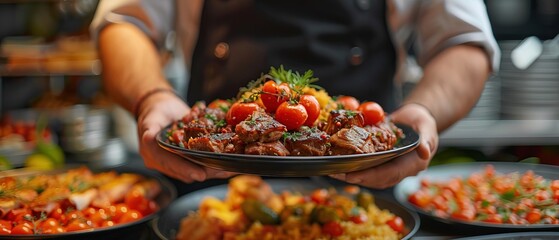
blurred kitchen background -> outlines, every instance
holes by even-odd
[[[35,152],[33,141],[48,141],[58,146],[68,160],[102,166],[123,164],[138,151],[135,122],[129,114],[115,105],[104,95],[100,79],[102,71],[95,47],[90,40],[88,27],[98,4],[98,0],[0,0],[0,111],[2,116],[0,136],[0,169],[5,158],[13,168],[29,163],[29,156]],[[490,78],[478,104],[466,118],[444,133],[441,137],[439,154],[435,157],[433,164],[444,162],[495,160],[502,161],[538,160],[543,163],[559,164],[559,38],[554,39],[559,33],[559,0],[486,0],[487,7],[494,33],[502,50],[501,70],[498,74]],[[511,54],[530,35],[542,41],[543,51],[527,69],[520,69],[513,64]],[[179,55],[170,50],[166,73],[168,78],[180,92],[185,88],[188,77]],[[421,70],[412,66],[402,88],[403,96],[412,89]],[[26,134],[47,131],[43,140]],[[530,50],[520,53],[529,54],[534,52]]]

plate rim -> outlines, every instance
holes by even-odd
[[[559,229],[559,225],[555,224],[528,224],[524,225],[512,224],[494,224],[475,221],[476,222],[471,222],[455,219],[438,217],[433,215],[422,209],[416,207],[412,204],[408,202],[406,198],[409,194],[404,193],[403,187],[406,183],[406,182],[415,180],[425,176],[434,171],[441,171],[458,168],[461,166],[480,167],[480,170],[487,165],[493,165],[498,172],[498,166],[507,166],[511,167],[526,166],[530,166],[525,170],[534,170],[534,168],[539,168],[539,170],[533,172],[537,174],[542,171],[541,167],[559,174],[559,166],[544,164],[525,163],[517,162],[506,162],[488,161],[486,162],[478,162],[456,163],[444,164],[431,167],[421,172],[415,176],[407,177],[404,179],[394,187],[393,196],[397,202],[411,211],[415,211],[420,215],[436,221],[451,225],[459,224],[471,227],[483,229],[520,230],[544,230]]]

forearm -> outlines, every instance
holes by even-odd
[[[165,79],[162,69],[162,65],[157,50],[153,44],[146,35],[134,26],[129,24],[112,24],[103,29],[100,33],[99,38],[99,48],[103,71],[103,83],[105,92],[115,101],[126,109],[131,112],[135,111],[134,107],[139,98],[151,90],[158,88],[172,88]]]
[[[424,72],[424,76],[409,96],[404,100],[404,104],[409,103],[417,103],[424,106],[431,112],[437,123],[437,130],[441,132],[457,121],[464,117],[476,103],[483,89],[490,72],[490,63],[486,54],[481,48],[472,46],[460,45],[448,49],[439,54],[426,65]]]

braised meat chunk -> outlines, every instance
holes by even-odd
[[[371,133],[371,138],[375,147],[375,152],[384,151],[389,150],[394,148],[394,146],[399,138],[403,137],[402,130],[390,122],[385,122],[374,126],[366,126],[365,129]]]
[[[327,122],[324,126],[324,130],[327,134],[332,135],[342,129],[346,128],[350,128],[353,126],[362,127],[364,124],[364,119],[362,113],[360,112],[348,110],[344,110],[338,109],[340,110],[335,110],[331,111],[330,115]]]
[[[189,139],[188,144],[188,148],[194,150],[207,151],[211,152],[226,153],[241,153],[244,149],[243,143],[238,137],[235,133],[214,133],[198,137]]]
[[[352,128],[345,128],[338,131],[338,132],[331,136],[330,140],[331,146],[331,155],[340,155],[355,154],[370,153],[375,152],[375,147],[371,138],[371,134],[365,129],[361,127],[355,126],[350,127]]]
[[[235,131],[239,136],[242,141],[246,143],[257,142],[273,142],[278,140],[282,137],[283,133],[287,131],[286,127],[264,112],[256,111],[250,116],[245,120],[241,122],[235,127]]]
[[[215,126],[214,122],[210,119],[202,117],[203,118],[197,118],[185,123],[184,126],[184,140],[187,141],[192,138],[196,138],[202,136],[207,135],[215,131]]]
[[[281,142],[276,140],[277,141],[271,142],[255,142],[248,144],[245,148],[245,154],[258,155],[264,155],[285,156],[290,155],[289,151],[286,148]]]
[[[330,145],[329,140],[330,136],[323,131],[316,128],[311,128],[304,126],[299,129],[299,131],[291,133],[287,133],[284,137],[285,148],[286,147],[292,155],[299,156],[322,156],[326,155]]]

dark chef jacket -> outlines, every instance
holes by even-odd
[[[233,97],[240,87],[257,78],[271,67],[282,65],[287,68],[302,71],[312,69],[320,80],[317,84],[322,86],[332,95],[352,95],[362,100],[378,101],[388,111],[394,110],[398,102],[395,83],[401,83],[406,67],[407,52],[412,46],[419,66],[424,66],[437,54],[449,47],[466,43],[482,47],[492,61],[493,69],[497,69],[500,56],[498,48],[492,33],[484,3],[480,0],[458,1],[442,0],[276,0],[112,0],[101,1],[91,26],[93,38],[107,24],[124,22],[134,24],[148,35],[159,48],[165,46],[170,32],[176,32],[188,67],[191,71],[188,99],[190,104],[198,100],[208,100]],[[395,74],[399,81],[393,81]]]
[[[258,77],[272,66],[281,66],[302,72],[311,68],[320,80],[316,83],[333,95],[350,95],[362,99],[374,100],[390,109],[396,106],[393,79],[396,61],[395,50],[389,37],[385,15],[385,1],[380,0],[360,1],[318,0],[292,1],[270,0],[263,1],[247,0],[236,1],[235,6],[224,7],[223,0],[207,0],[204,5],[198,41],[193,55],[192,72],[188,95],[189,102],[202,99],[208,101],[218,98],[227,98],[235,96],[239,88]]]

